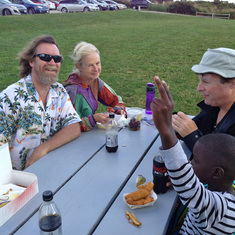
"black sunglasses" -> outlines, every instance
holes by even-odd
[[[55,63],[60,63],[62,61],[62,57],[58,55],[52,56],[52,55],[41,53],[43,54],[35,54],[34,57],[38,56],[40,59],[41,60],[48,62],[52,60],[50,59],[53,59]]]

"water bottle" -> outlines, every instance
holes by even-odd
[[[116,116],[112,113],[109,114],[109,119],[106,125],[106,150],[109,152],[116,152],[118,148],[118,128],[117,123],[114,118]]]
[[[153,100],[155,96],[155,85],[152,83],[147,83],[146,96],[146,105],[145,110],[146,114],[152,114],[152,111],[150,107],[151,103]]]
[[[40,234],[43,235],[62,235],[62,221],[60,212],[58,208],[54,202],[53,201],[53,195],[52,191],[48,190],[43,193],[43,202],[39,209],[39,222]]]
[[[168,173],[164,162],[160,153],[160,152],[154,157],[153,162],[153,175],[154,191],[156,194],[163,193],[163,194],[167,192],[168,188],[166,185],[166,184],[169,180]]]

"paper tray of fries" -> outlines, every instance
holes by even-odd
[[[150,195],[153,199],[153,201],[149,203],[142,205],[131,205],[126,202],[125,196],[129,194],[128,193],[124,193],[123,195],[123,199],[126,205],[127,205],[131,208],[129,209],[136,209],[143,208],[151,206],[153,206],[157,199],[157,194],[152,190],[150,194]]]

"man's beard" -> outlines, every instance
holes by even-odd
[[[56,66],[45,66],[43,71],[42,69],[42,71],[38,73],[38,76],[41,82],[45,85],[51,85],[57,82],[58,80],[58,72],[57,73],[53,75],[54,74],[50,75],[47,75],[45,71],[46,69],[58,71],[58,70]]]

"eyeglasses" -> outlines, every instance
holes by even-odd
[[[62,57],[58,55],[52,56],[52,55],[41,53],[43,54],[35,54],[34,57],[36,57],[36,56],[40,58],[40,60],[48,62],[52,61],[50,60],[53,59],[55,63],[60,63],[62,61]]]

